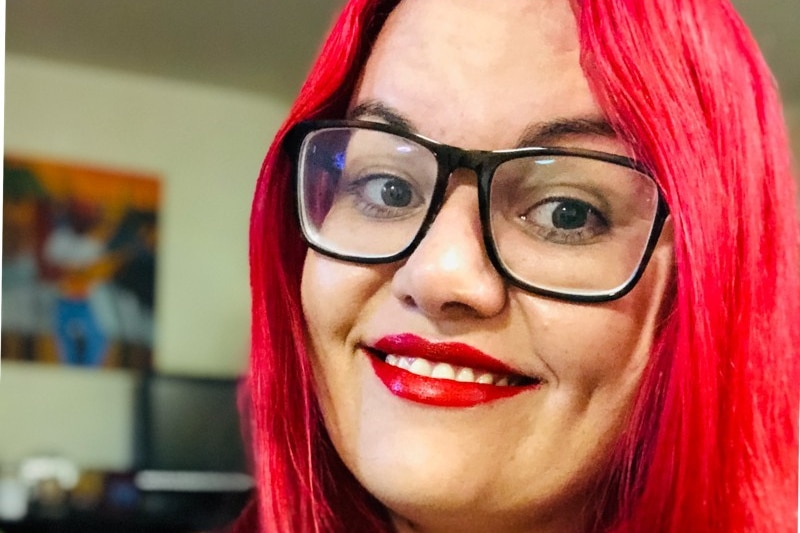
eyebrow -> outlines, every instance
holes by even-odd
[[[617,134],[613,127],[604,118],[597,116],[587,116],[571,118],[559,118],[547,121],[532,123],[525,130],[516,143],[515,148],[542,146],[562,142],[567,138],[582,137],[600,137],[612,139],[617,139]],[[409,133],[417,133],[418,130],[410,120],[397,110],[382,102],[375,100],[368,100],[359,104],[347,113],[347,119],[361,119],[376,118],[390,125]]]
[[[367,100],[357,105],[347,113],[347,118],[353,120],[369,118],[379,118],[388,124],[398,128],[408,133],[416,133],[418,130],[409,119],[405,117],[398,111],[388,105],[376,100]]]
[[[611,139],[617,139],[617,134],[611,124],[601,117],[579,117],[575,118],[561,118],[529,125],[519,139],[517,147],[541,146],[554,143],[572,137],[601,137]]]

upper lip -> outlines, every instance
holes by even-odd
[[[494,374],[509,375],[523,375],[506,364],[467,344],[459,342],[436,342],[430,341],[411,333],[403,333],[383,336],[368,347],[385,354],[391,354],[409,357],[419,357],[434,362],[439,362],[486,371]]]

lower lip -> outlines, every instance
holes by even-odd
[[[460,382],[452,380],[431,378],[417,375],[386,363],[378,357],[367,354],[372,364],[373,369],[376,375],[391,393],[401,398],[415,402],[432,406],[462,408],[471,407],[514,396],[526,391],[538,388],[538,384],[523,386],[499,386],[469,382]]]

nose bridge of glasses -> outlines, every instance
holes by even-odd
[[[488,155],[492,152],[477,150],[468,150],[451,146],[441,146],[440,157],[444,164],[445,175],[449,177],[460,169],[471,171],[479,176],[481,172]]]
[[[474,198],[476,203],[471,207],[463,202],[463,198],[469,198],[460,194],[461,199],[456,201],[457,206],[450,206],[468,217],[474,217],[478,235],[478,242],[484,241],[483,246],[485,246],[485,236],[488,230],[484,225],[479,206],[482,204],[480,191],[481,187],[480,177],[488,152],[467,150],[455,147],[445,146],[443,151],[439,153],[441,173],[439,185],[432,199],[431,211],[419,231],[418,242],[424,239],[439,219],[440,212],[454,200],[453,196],[458,188],[465,187],[474,187],[477,194]]]
[[[467,150],[452,146],[442,145],[437,154],[440,166],[439,170],[440,174],[439,181],[432,199],[431,213],[426,225],[423,229],[423,233],[427,231],[428,226],[433,223],[453,190],[460,185],[474,184],[480,189],[480,177],[485,159],[484,152]]]
[[[475,184],[479,208],[483,206],[486,192],[480,192],[486,187],[482,177],[485,168],[492,167],[495,153],[483,150],[470,150],[448,145],[438,145],[435,150],[436,156],[439,162],[439,170],[440,174],[436,191],[433,196],[430,214],[421,230],[422,234],[426,233],[430,225],[434,222],[445,203],[449,195],[457,186]],[[483,233],[486,234],[488,228],[483,228]],[[481,226],[483,222],[481,217]]]

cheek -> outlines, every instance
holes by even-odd
[[[390,275],[383,266],[373,267],[338,261],[309,251],[305,259],[301,282],[301,301],[309,339],[314,344],[328,345],[334,342],[343,342],[348,338],[350,331],[360,315],[366,312],[366,308],[374,297],[388,281]]]
[[[661,310],[671,273],[672,262],[670,246],[662,246],[656,250],[646,272],[633,290],[621,299],[601,305],[579,305],[535,299],[527,304],[527,329],[533,333],[532,345],[540,347],[538,355],[552,372],[558,388],[574,393],[574,398],[582,398],[586,401],[599,394],[627,397],[633,392],[648,361]]]
[[[306,255],[301,281],[301,301],[305,321],[307,354],[311,360],[317,397],[331,437],[335,443],[340,440],[338,428],[340,424],[335,422],[340,417],[335,413],[347,410],[336,397],[336,392],[342,390],[342,384],[337,381],[342,375],[347,361],[343,355],[347,337],[348,324],[352,323],[354,310],[348,304],[356,305],[353,299],[348,295],[356,281],[351,273],[340,263],[335,263],[310,250]]]
[[[358,410],[357,384],[352,383],[352,376],[358,372],[357,367],[355,328],[388,288],[391,271],[384,266],[372,267],[336,261],[309,250],[305,260],[301,283],[301,299],[305,325],[307,353],[311,360],[318,399],[331,437],[335,444],[341,440],[340,434],[349,431],[347,421],[353,417],[350,413]]]
[[[529,316],[528,326],[534,337],[532,344],[539,358],[549,370],[550,394],[548,402],[554,423],[576,423],[588,414],[591,419],[602,413],[607,421],[617,416],[629,403],[648,358],[650,344],[642,340],[646,334],[645,318],[605,308],[589,307],[577,309],[573,306],[551,303]]]

